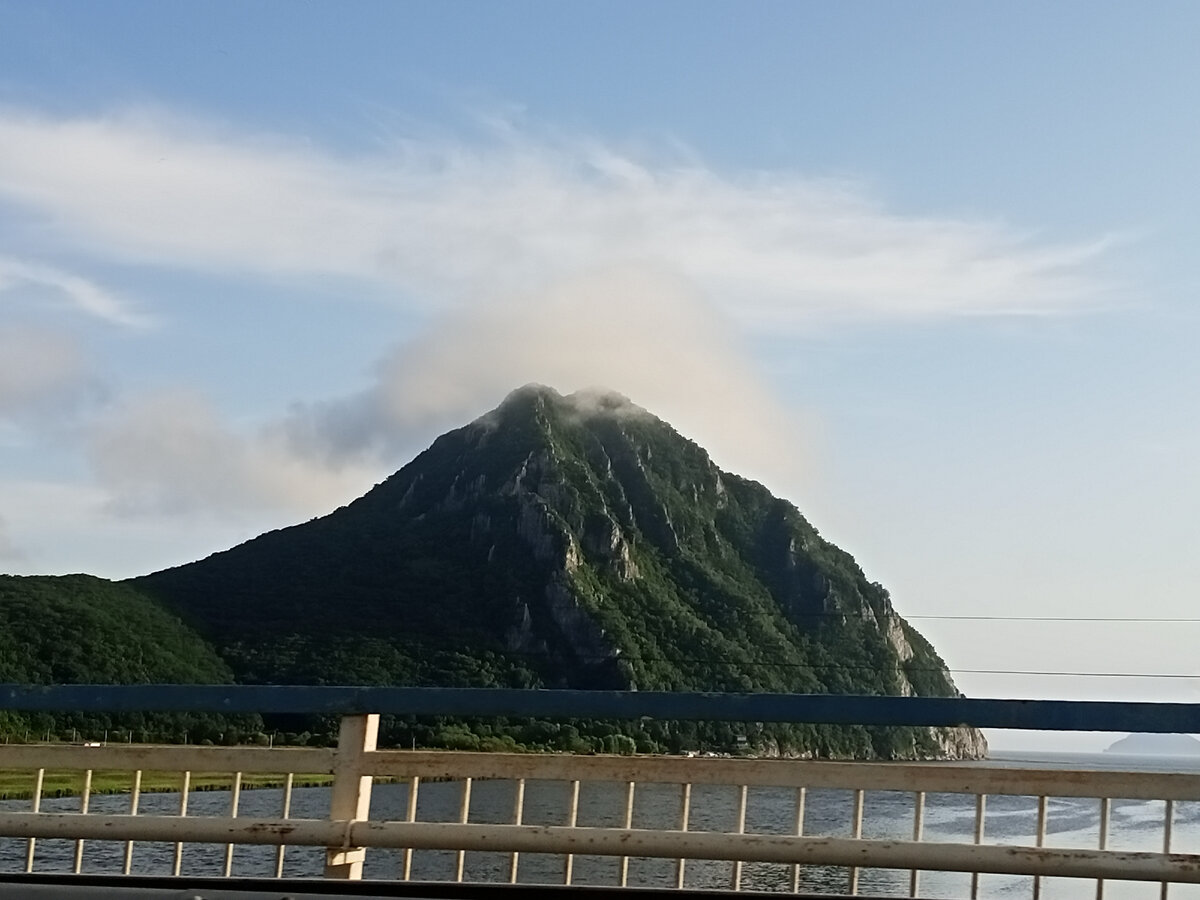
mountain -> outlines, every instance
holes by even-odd
[[[1190,756],[1200,755],[1200,741],[1190,735],[1182,734],[1131,734],[1126,737],[1118,740],[1106,748],[1104,752],[1131,755]]]
[[[86,575],[54,576],[0,576],[0,682],[53,683],[229,683],[233,673],[207,643],[172,614],[133,587]]]
[[[240,682],[483,685],[722,691],[777,691],[953,696],[958,694],[943,663],[928,642],[895,612],[885,589],[867,580],[851,556],[823,539],[790,503],[772,496],[762,485],[720,470],[703,449],[620,395],[593,392],[561,396],[549,388],[527,385],[479,420],[442,436],[406,466],[359,499],[323,518],[269,533],[206,559],[134,580],[131,585],[162,602],[214,645]],[[981,735],[973,729],[781,727],[750,726],[750,738],[763,748],[844,756],[979,756],[987,751]],[[661,744],[677,744],[690,725],[658,727]]]
[[[40,684],[89,683],[231,683],[233,672],[204,639],[156,602],[133,587],[86,575],[24,577],[0,575],[0,682]],[[213,730],[214,737],[227,730],[212,717],[200,715],[107,716],[99,715],[22,715],[5,712],[0,713],[0,732],[9,735],[56,733],[70,735],[73,728],[97,738],[107,729],[123,729],[161,737],[176,737],[188,731],[196,740]],[[239,719],[241,730],[255,727]]]

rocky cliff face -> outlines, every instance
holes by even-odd
[[[986,758],[988,750],[986,739],[978,729],[964,727],[931,729],[938,749],[933,758],[960,760]]]
[[[233,659],[255,656],[271,636],[252,621],[227,630],[221,611],[234,603],[266,622],[274,617],[308,624],[335,593],[341,619],[367,618],[369,637],[345,636],[356,647],[386,641],[374,680],[527,683],[552,686],[735,691],[760,690],[933,696],[957,694],[944,665],[927,642],[896,613],[884,588],[868,582],[850,556],[822,539],[796,509],[758,484],[719,470],[704,450],[622,396],[603,394],[563,396],[533,385],[513,393],[496,411],[445,436],[367,496],[323,519],[267,536],[199,563],[151,576],[144,583],[235,648]],[[985,753],[982,736],[970,729],[836,729],[802,726],[756,736],[761,746],[846,756],[969,757]],[[333,640],[327,628],[303,632],[303,645],[318,648]],[[347,680],[345,671],[329,671],[322,680]]]

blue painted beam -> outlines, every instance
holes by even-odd
[[[985,728],[1176,733],[1200,733],[1200,704],[1037,700],[726,693],[700,693],[335,686],[173,685],[0,685],[0,710],[61,712],[184,712],[341,714],[366,713],[492,717],[632,719],[643,718],[714,721],[933,726],[972,725]]]

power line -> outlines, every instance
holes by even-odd
[[[1103,672],[1040,671],[988,669],[948,669],[944,671],[954,674],[1005,675],[1086,677],[1111,678],[1168,679],[1200,679],[1200,673],[1149,673]],[[932,669],[924,671],[939,671]]]
[[[1177,624],[1200,623],[1200,618],[1150,617],[1110,617],[1088,616],[1009,616],[987,615],[902,615],[905,620],[994,621],[1049,622],[1100,622],[1123,623],[1156,623]],[[855,614],[856,617],[865,617],[865,615]],[[819,614],[823,615],[838,615],[836,614]]]
[[[1103,672],[1085,671],[1021,670],[1001,669],[924,667],[884,667],[872,665],[839,663],[812,663],[784,661],[745,660],[726,657],[711,657],[704,659],[695,657],[639,656],[623,654],[617,656],[575,655],[582,662],[613,662],[670,663],[674,665],[691,665],[728,664],[736,669],[755,668],[794,669],[813,671],[846,671],[888,674],[896,672],[898,668],[906,674],[935,673],[1045,677],[1067,677],[1200,680],[1200,672],[1194,673]],[[508,651],[509,655],[521,656],[542,659],[546,655],[533,652]]]
[[[907,621],[921,620],[1004,622],[1071,622],[1135,624],[1140,623],[1163,624],[1200,624],[1200,617],[1106,616],[1028,615],[962,614],[910,614],[894,611],[894,614]],[[797,612],[791,615],[800,620],[825,619],[877,619],[880,614],[875,612],[833,611],[817,611],[813,612]]]
[[[1074,622],[1192,624],[1200,623],[1200,617],[1150,617],[1146,616],[1128,617],[1106,616],[1058,616],[967,614],[911,614],[896,612],[895,614],[906,620],[983,621],[987,622],[1008,621],[1031,622]],[[876,612],[833,612],[801,612],[793,614],[799,619],[817,619],[824,618],[847,619],[860,619],[879,618]]]

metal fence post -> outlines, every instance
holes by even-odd
[[[341,719],[338,744],[333,765],[330,816],[331,820],[349,822],[369,819],[372,779],[370,775],[361,775],[363,753],[375,751],[379,724],[379,714],[345,716]],[[339,847],[327,847],[324,874],[327,879],[361,880],[366,849],[345,844]],[[349,829],[346,833],[348,843]]]

